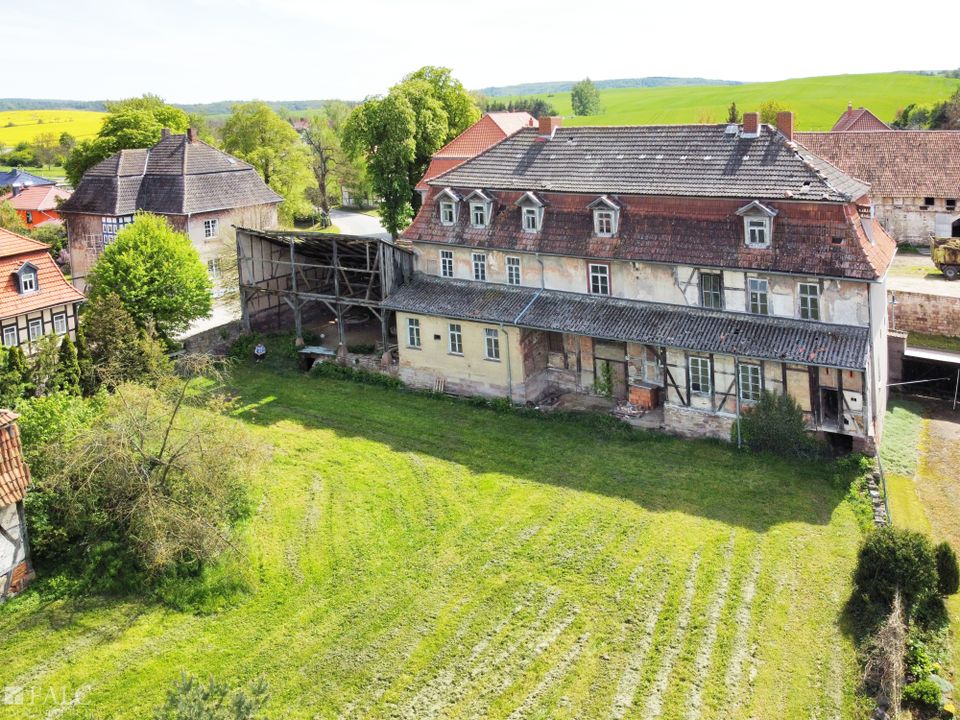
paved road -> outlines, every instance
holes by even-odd
[[[888,278],[887,287],[889,291],[911,292],[949,297],[960,298],[960,281],[947,281],[943,275],[933,264],[929,256],[904,254],[896,256]]]
[[[339,228],[341,233],[345,234],[376,237],[384,239],[390,239],[390,235],[381,225],[379,217],[372,216],[361,213],[337,209],[332,209],[330,214],[333,224]]]

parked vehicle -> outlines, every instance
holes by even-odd
[[[960,274],[960,238],[952,237],[939,238],[931,237],[930,244],[933,262],[939,270],[943,273],[947,280],[955,280]]]

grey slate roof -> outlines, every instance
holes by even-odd
[[[672,196],[726,197],[846,202],[860,198],[869,191],[869,185],[846,174],[767,125],[761,125],[759,136],[751,139],[726,132],[728,125],[678,125],[670,126],[627,126],[558,128],[551,139],[543,140],[536,129],[523,129],[474,158],[430,180],[429,185],[515,190]]]
[[[282,198],[266,185],[253,167],[200,141],[188,142],[186,135],[169,135],[151,148],[122,150],[88,170],[71,198],[60,207],[62,211],[111,215],[129,215],[138,210],[177,215],[229,209],[282,202]]]
[[[0,187],[17,187],[36,186],[55,185],[56,181],[38,176],[22,170],[18,168],[13,168],[9,171],[0,171]]]
[[[413,281],[401,287],[384,301],[384,307],[403,312],[493,323],[504,323],[527,328],[570,333],[610,340],[644,343],[694,351],[736,355],[750,358],[860,370],[865,369],[868,352],[868,328],[833,325],[822,323],[710,310],[700,308],[600,297],[523,287],[515,287],[418,275]]]

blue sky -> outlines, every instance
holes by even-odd
[[[954,35],[960,15],[960,2],[932,0],[913,6],[897,3],[895,12],[884,12],[885,3],[795,2],[677,1],[673,3],[614,0],[591,2],[412,0],[165,0],[161,2],[93,0],[0,0],[0,43],[4,56],[18,58],[0,80],[0,97],[51,97],[87,100],[124,97],[152,91],[175,103],[257,98],[272,100],[328,98],[358,99],[382,92],[405,73],[425,64],[448,65],[469,88],[534,81],[662,75],[754,80],[905,69],[942,69],[960,66]]]

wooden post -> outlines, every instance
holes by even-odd
[[[294,242],[292,236],[289,240],[290,269],[291,279],[291,288],[293,295],[293,308],[296,338],[295,343],[298,348],[304,345],[298,289],[296,273],[296,268]]]
[[[333,253],[333,260],[334,272],[333,270],[334,284],[335,303],[338,333],[338,343],[341,349],[347,344],[346,343],[341,300],[339,276],[340,270],[339,262],[338,243],[335,238],[332,245]]]

